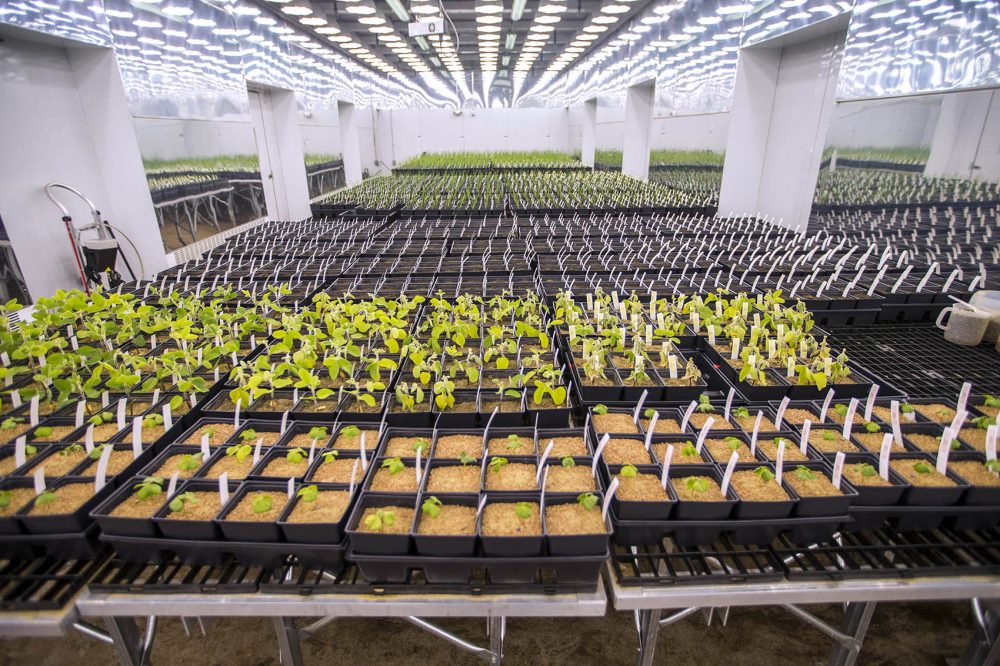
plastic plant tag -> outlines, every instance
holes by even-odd
[[[480,499],[477,508],[477,522],[482,513],[484,508],[487,501],[487,496],[485,493]]]
[[[172,418],[172,413],[169,401],[162,406],[162,413],[164,421],[164,430],[169,430],[173,427]]]
[[[540,514],[544,515],[545,500],[545,496],[548,476],[549,474],[550,468],[546,467],[542,476],[541,482],[540,503]]]
[[[110,399],[109,392],[106,390],[101,393],[101,400],[102,408],[107,408],[110,403]]]
[[[263,438],[258,438],[255,443],[252,462],[254,468],[259,463]]]
[[[900,421],[900,406],[898,400],[890,400],[890,416],[892,432],[892,436],[896,443],[901,446],[903,445]]]
[[[308,465],[310,466],[313,464],[316,444],[316,439],[312,439],[310,445],[308,456]]]
[[[846,457],[845,453],[839,450],[836,454],[833,468],[832,485],[839,490],[841,486],[841,482],[843,473],[843,469]]]
[[[286,431],[289,413],[290,412],[286,410],[282,415],[280,427],[280,434],[283,435]]]
[[[776,429],[780,430],[782,425],[783,417],[786,410],[790,401],[790,398],[786,396],[781,401],[777,410],[774,423],[775,423]]]
[[[987,429],[985,449],[986,459],[989,460],[996,460],[997,454],[997,447],[998,427],[997,425],[990,425]]]
[[[592,476],[596,476],[597,465],[603,453],[605,447],[610,439],[610,434],[606,433],[601,437],[595,452],[592,464]]]
[[[228,472],[223,472],[218,479],[218,487],[220,502],[220,506],[225,506],[229,499],[228,480]]]
[[[672,354],[668,354],[667,361],[668,359],[668,365],[669,377],[672,379],[677,379],[679,375],[677,360],[676,356]]]
[[[791,378],[795,376],[795,360],[794,356],[788,356],[786,363],[786,377]]]
[[[415,467],[414,469],[416,482],[419,488],[421,477],[421,456],[422,448],[418,446],[416,450],[415,461]]]
[[[499,405],[494,408],[485,426],[484,431],[482,444],[485,450],[488,439],[488,435],[491,424],[497,413],[499,409]]]
[[[550,441],[544,450],[542,455],[539,460],[537,473],[536,474],[536,483],[539,481],[542,471],[549,456],[551,452],[554,447],[554,440],[550,440]]]
[[[174,472],[171,476],[169,480],[167,492],[167,499],[171,498],[175,493],[179,475],[179,470]]]
[[[106,485],[107,469],[111,454],[113,450],[113,445],[107,443],[102,450],[97,464],[95,483],[95,492],[100,490]]]
[[[94,440],[94,425],[90,424],[87,428],[85,432],[85,450],[88,455],[93,451],[95,445]]]
[[[126,398],[120,398],[117,403],[116,415],[117,427],[119,431],[125,429],[126,425],[126,405],[127,401]]]
[[[685,431],[691,417],[698,403],[697,401],[692,401],[689,405],[687,409],[684,414],[680,428],[682,432]]]
[[[648,396],[648,390],[643,390],[643,391],[633,413],[633,422],[638,424],[639,420],[639,416],[641,412],[643,404]]]
[[[755,420],[755,424],[751,436],[751,451],[754,455],[756,451],[756,446],[763,417],[763,412],[758,410]]]
[[[352,469],[350,478],[349,491],[349,496],[353,497],[356,480],[358,473],[358,468],[360,464],[360,459],[355,459]]]
[[[75,427],[78,428],[83,425],[85,412],[86,402],[83,400],[79,400],[77,404],[75,412]]]
[[[835,393],[833,389],[830,389],[827,394],[826,398],[824,400],[821,410],[819,420],[820,423],[825,423],[825,419],[831,403],[833,399]]]
[[[800,451],[804,454],[806,454],[809,440],[811,425],[811,420],[805,420],[802,425],[800,439]]]
[[[142,417],[136,417],[133,419],[132,432],[132,450],[134,459],[138,457],[142,452]]]
[[[740,343],[740,339],[733,339],[731,342],[731,347],[730,360],[733,361],[737,360],[739,357]]]
[[[785,441],[783,439],[779,441],[777,448],[775,468],[775,481],[780,486],[782,485],[783,469],[785,450]]]
[[[884,435],[880,448],[879,459],[879,474],[884,480],[889,481],[889,464],[892,448],[893,439],[892,435],[888,433]]]
[[[724,417],[727,421],[730,415],[732,404],[734,398],[735,392],[735,388],[731,387],[728,392],[727,397],[725,404],[724,411]]]
[[[22,405],[22,401],[19,388],[10,392],[10,397],[12,404],[14,408],[20,408]]]
[[[362,431],[360,438],[360,457],[362,465],[362,469],[366,472],[368,465],[366,450],[366,432]]]
[[[650,450],[652,438],[655,432],[656,425],[658,421],[659,417],[659,413],[655,411],[648,425],[647,430],[645,441],[645,447],[648,452]]]
[[[946,474],[949,455],[951,448],[951,442],[953,438],[953,432],[951,428],[945,428],[943,432],[937,456],[936,466],[937,472],[943,475]]]
[[[848,440],[850,439],[853,422],[859,402],[858,398],[851,398],[848,406],[848,410],[845,416],[844,423],[842,430],[842,434],[843,438]]]
[[[956,433],[960,432],[962,426],[966,419],[968,415],[968,411],[962,409],[957,410],[954,418],[952,422],[949,426],[952,432]]]
[[[738,463],[739,455],[737,451],[733,451],[725,469],[725,470],[721,486],[721,492],[724,497],[727,495],[730,482],[735,469],[736,464]]]
[[[203,434],[201,438],[200,443],[201,451],[203,456],[203,460],[207,460],[210,456],[209,434]]]
[[[34,491],[37,496],[44,492],[46,488],[44,469],[41,465],[35,471],[33,475],[33,481]]]
[[[36,426],[39,421],[39,407],[40,395],[36,394],[31,398],[29,408],[29,418],[31,426]]]
[[[602,519],[606,522],[609,509],[611,505],[611,502],[620,484],[620,480],[616,477],[610,483],[604,497],[604,505],[602,509]]]
[[[239,430],[240,424],[240,409],[242,400],[237,400],[235,404],[234,415],[234,428]]]
[[[960,391],[957,402],[956,411],[960,412],[966,409],[967,404],[972,385],[970,382],[964,382]]]
[[[15,463],[16,467],[22,467],[26,462],[26,436],[21,436],[17,438],[15,445]]]
[[[713,416],[706,419],[705,423],[699,432],[697,439],[696,446],[698,453],[700,453],[708,434],[709,433],[714,422]]]
[[[2,352],[0,355],[0,362],[2,362],[3,366],[8,367],[10,366],[10,360],[8,352]]]

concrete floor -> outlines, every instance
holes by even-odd
[[[656,663],[817,664],[825,662],[833,643],[824,635],[781,609],[762,609],[733,609],[727,626],[706,627],[701,615],[692,616],[660,632]],[[504,663],[519,665],[546,666],[574,664],[628,665],[634,663],[636,646],[633,618],[629,613],[610,613],[607,617],[575,620],[509,619]],[[971,612],[965,603],[926,603],[922,604],[886,604],[877,608],[859,664],[955,664],[971,634]],[[302,645],[305,664],[448,664],[452,666],[484,663],[400,620],[344,619],[329,624]],[[156,666],[233,665],[269,665],[278,663],[276,642],[271,620],[219,620],[205,637],[186,637],[179,620],[161,620],[151,662]],[[66,639],[13,640],[0,643],[0,664],[30,664],[46,666],[114,663],[111,647],[75,633]],[[443,620],[439,624],[476,644],[486,644],[484,620]],[[828,621],[838,621],[841,609],[835,605],[809,608]]]

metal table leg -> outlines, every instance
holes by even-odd
[[[280,663],[284,666],[303,666],[303,661],[298,631],[295,625],[294,618],[286,617],[275,617],[273,620],[279,646]]]
[[[502,616],[488,618],[488,623],[487,630],[489,635],[491,656],[490,663],[494,665],[501,664],[503,657],[503,646],[505,634],[506,622],[506,618]]]
[[[134,619],[130,617],[109,617],[104,620],[112,640],[112,644],[120,663],[124,666],[140,666],[142,661],[143,647],[138,626]]]
[[[965,650],[959,662],[962,666],[972,666],[982,664],[996,664],[1000,659],[1000,613],[997,612],[1000,605],[996,604],[988,606],[984,609],[979,599],[973,599],[972,603],[974,615],[976,620],[976,629]]]
[[[638,651],[637,662],[638,666],[652,666],[660,625],[661,609],[647,609],[637,612]]]
[[[840,642],[834,647],[830,660],[831,665],[838,666],[853,666],[856,662],[876,607],[876,601],[852,602],[848,604],[844,622],[843,633],[853,637],[856,643],[849,645]]]

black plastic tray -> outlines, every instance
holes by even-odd
[[[2,559],[30,558],[48,556],[63,560],[90,560],[98,557],[104,547],[98,541],[99,531],[97,524],[93,523],[83,532],[62,533],[37,535],[21,534],[0,536],[0,551]]]
[[[804,518],[761,519],[753,520],[683,521],[624,521],[616,518],[612,512],[613,524],[615,529],[614,542],[619,545],[632,546],[646,546],[658,543],[664,536],[668,536],[679,546],[698,546],[712,543],[725,534],[737,545],[765,545],[771,543],[779,533],[787,533],[794,543],[811,543],[828,538],[853,519],[847,515]]]

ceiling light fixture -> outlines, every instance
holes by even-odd
[[[521,20],[524,11],[528,0],[513,0],[511,12],[511,20],[515,22]]]
[[[397,17],[402,21],[409,22],[410,17],[405,8],[399,0],[386,0],[386,3]]]

